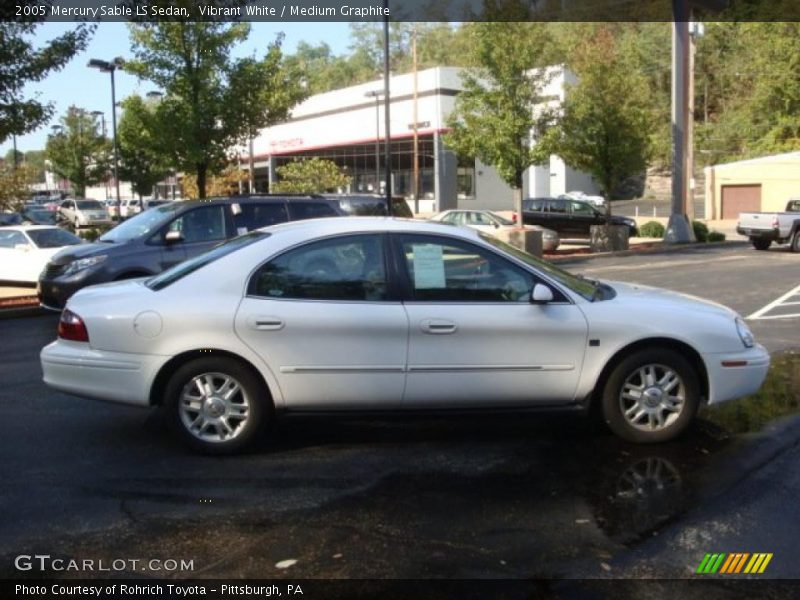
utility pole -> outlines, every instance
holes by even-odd
[[[419,147],[418,124],[418,73],[417,50],[417,29],[415,25],[412,31],[412,51],[413,73],[413,184],[414,211],[415,215],[419,213]]]
[[[389,4],[388,0],[384,0],[384,38],[383,42],[384,48],[384,106],[385,128],[385,140],[384,153],[386,185],[387,212],[389,216],[393,216],[392,197],[392,175],[391,152],[390,115],[390,66],[389,43]]]
[[[689,24],[691,12],[688,0],[673,0],[672,67],[672,144],[673,148],[671,212],[665,237],[665,241],[676,243],[694,241],[694,234],[686,210],[690,175],[687,171],[687,149],[691,141],[689,102],[690,45]]]

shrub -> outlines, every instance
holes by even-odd
[[[699,221],[692,221],[692,225],[695,237],[698,242],[707,242],[708,240],[709,231],[706,225]]]
[[[663,238],[665,233],[665,229],[663,225],[659,222],[655,221],[649,221],[641,226],[639,229],[639,235],[642,237],[659,238]]]
[[[707,242],[720,242],[725,241],[726,237],[724,233],[716,231],[712,231],[708,233]]]

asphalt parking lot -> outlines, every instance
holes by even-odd
[[[5,419],[3,451],[0,462],[7,483],[0,490],[0,576],[23,577],[12,565],[18,554],[45,553],[59,557],[192,560],[191,570],[127,574],[179,577],[471,577],[690,576],[702,556],[726,540],[728,550],[776,552],[768,576],[800,576],[794,559],[800,546],[784,519],[797,523],[798,508],[776,506],[800,491],[800,476],[785,471],[796,462],[800,427],[793,420],[765,433],[732,434],[705,420],[680,440],[659,446],[633,446],[601,431],[589,420],[565,416],[422,418],[394,421],[306,419],[282,422],[256,451],[240,457],[213,458],[189,454],[169,437],[158,413],[74,398],[50,390],[42,384],[37,352],[55,336],[56,315],[0,320],[0,401]],[[793,292],[800,283],[799,256],[779,249],[759,253],[742,244],[658,254],[572,260],[564,266],[591,276],[660,286],[720,301],[748,317],[758,340],[775,353],[800,347],[800,317],[793,317]],[[772,536],[758,538],[759,548],[745,548],[748,529],[703,529],[709,520],[697,507],[718,506],[713,522],[724,525],[727,511],[747,510],[746,518]],[[724,506],[740,489],[750,490],[740,505]]]

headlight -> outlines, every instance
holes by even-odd
[[[746,348],[750,348],[754,346],[755,342],[754,337],[752,333],[747,325],[741,317],[737,317],[735,321],[736,325],[737,332],[742,342]]]
[[[96,265],[100,264],[106,260],[107,255],[98,255],[91,257],[85,258],[74,261],[68,266],[63,275],[70,275]]]

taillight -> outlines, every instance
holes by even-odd
[[[516,223],[517,221],[517,215],[514,211],[514,213],[512,213],[512,222]]]
[[[777,216],[774,216],[773,219],[772,224],[772,228],[775,229],[779,229],[779,220]]]
[[[81,342],[89,342],[88,332],[82,319],[77,314],[65,308],[62,312],[58,327],[58,337],[67,340]]]

